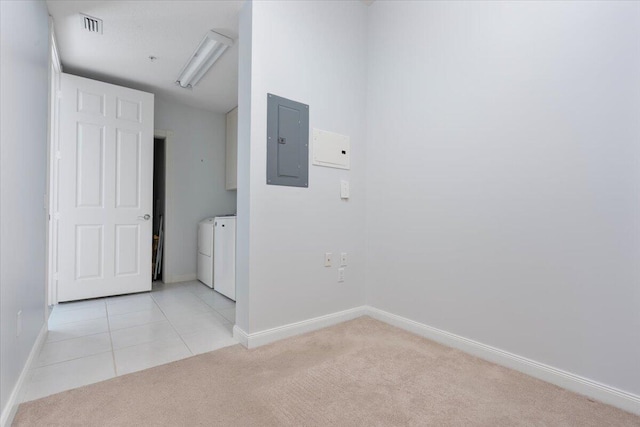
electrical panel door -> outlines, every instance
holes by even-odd
[[[301,103],[280,97],[272,94],[268,94],[267,113],[267,184],[300,187],[308,187],[309,137],[309,106]]]

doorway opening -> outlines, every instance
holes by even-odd
[[[153,192],[153,226],[152,259],[152,277],[153,281],[163,281],[164,252],[165,228],[165,209],[166,187],[166,138],[154,137]]]

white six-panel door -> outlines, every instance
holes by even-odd
[[[153,125],[153,95],[143,92],[62,73],[61,82],[58,207],[57,290],[58,302],[145,291],[151,290],[152,211]]]

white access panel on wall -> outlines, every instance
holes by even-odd
[[[54,216],[58,234],[58,246],[56,251],[57,301],[68,301],[151,290],[152,212],[153,125],[154,98],[152,94],[62,73],[60,106],[58,203]]]
[[[313,128],[312,138],[313,152],[313,164],[316,165],[344,169],[350,169],[350,137],[343,135]]]

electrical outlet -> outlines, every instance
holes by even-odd
[[[18,338],[21,334],[22,330],[22,310],[20,310],[17,312],[16,319],[16,335]]]
[[[346,266],[347,264],[347,254],[346,252],[342,252],[341,255],[341,266]]]
[[[338,271],[338,282],[344,282],[345,280],[345,268],[339,268]]]
[[[325,254],[325,267],[331,267],[332,263],[332,253],[328,252],[326,253]]]

